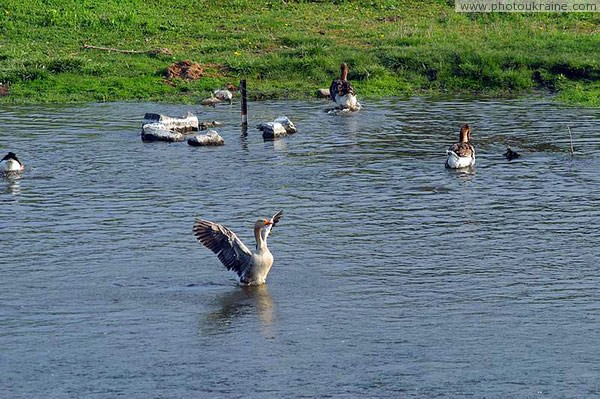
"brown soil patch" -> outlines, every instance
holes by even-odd
[[[7,83],[0,83],[0,96],[8,96],[9,92],[9,84]]]
[[[168,79],[178,78],[188,80],[196,80],[204,76],[204,70],[200,64],[188,60],[177,62],[170,65],[167,69],[164,76]]]

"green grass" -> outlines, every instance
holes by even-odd
[[[10,82],[10,96],[0,97],[0,102],[22,103],[145,100],[196,102],[214,89],[247,78],[251,98],[305,98],[313,96],[317,88],[328,86],[343,60],[351,66],[350,77],[362,97],[403,96],[418,94],[471,94],[491,96],[509,96],[548,93],[565,103],[600,107],[600,66],[597,51],[600,46],[600,14],[455,14],[452,1],[364,0],[311,1],[229,0],[148,1],[132,0],[4,0],[0,5],[0,82]],[[162,77],[170,63],[187,59],[205,66],[208,75],[196,81],[177,81],[167,84]],[[167,48],[173,54],[124,54],[82,48],[84,44],[140,51]]]

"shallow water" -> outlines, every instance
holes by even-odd
[[[600,395],[600,302],[599,285],[600,165],[600,110],[563,107],[535,100],[477,101],[412,99],[369,102],[358,115],[334,116],[324,113],[324,102],[269,102],[249,104],[251,125],[285,113],[298,125],[299,134],[267,143],[252,126],[247,137],[240,137],[238,107],[202,108],[149,103],[97,104],[78,106],[1,107],[0,151],[14,150],[27,164],[23,178],[0,180],[0,273],[0,387],[5,397],[331,397],[590,397]],[[284,209],[285,215],[268,242],[276,260],[266,285],[253,290],[237,287],[234,276],[190,234],[194,217],[201,216],[227,225],[251,246],[253,221]],[[180,116],[187,111],[198,112],[201,120],[221,120],[226,145],[218,148],[194,148],[182,143],[141,143],[139,126],[145,111]],[[457,138],[459,125],[469,121],[478,155],[476,168],[468,173],[444,170],[444,150]],[[508,144],[523,156],[509,163],[502,155]],[[570,157],[568,125],[573,133],[576,156]]]

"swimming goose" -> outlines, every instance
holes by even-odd
[[[357,100],[354,89],[347,79],[348,75],[348,66],[346,63],[342,63],[340,67],[341,73],[340,79],[333,80],[329,90],[332,101],[336,102],[342,110],[357,111],[361,109],[361,105]]]
[[[0,172],[20,172],[24,170],[24,166],[22,162],[18,159],[15,153],[10,152],[0,160]]]
[[[445,164],[447,168],[453,168],[453,169],[469,167],[475,165],[475,150],[471,143],[471,130],[468,124],[464,124],[461,128],[459,138],[459,142],[454,144],[446,151],[447,155],[447,159]]]
[[[239,278],[240,285],[259,285],[264,284],[273,263],[273,256],[267,246],[267,238],[273,226],[277,224],[283,215],[283,211],[279,211],[271,219],[259,219],[254,226],[254,233],[256,241],[256,248],[254,252],[250,251],[237,235],[224,226],[207,220],[196,219],[193,228],[193,232],[198,241],[216,254],[225,267],[236,272]]]

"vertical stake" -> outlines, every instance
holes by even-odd
[[[570,140],[570,152],[572,158],[574,155],[573,139],[570,127],[568,126],[567,126],[569,134]]]
[[[247,80],[243,79],[240,81],[241,101],[241,119],[242,129],[247,128],[248,124],[247,113],[247,98],[246,81]]]

